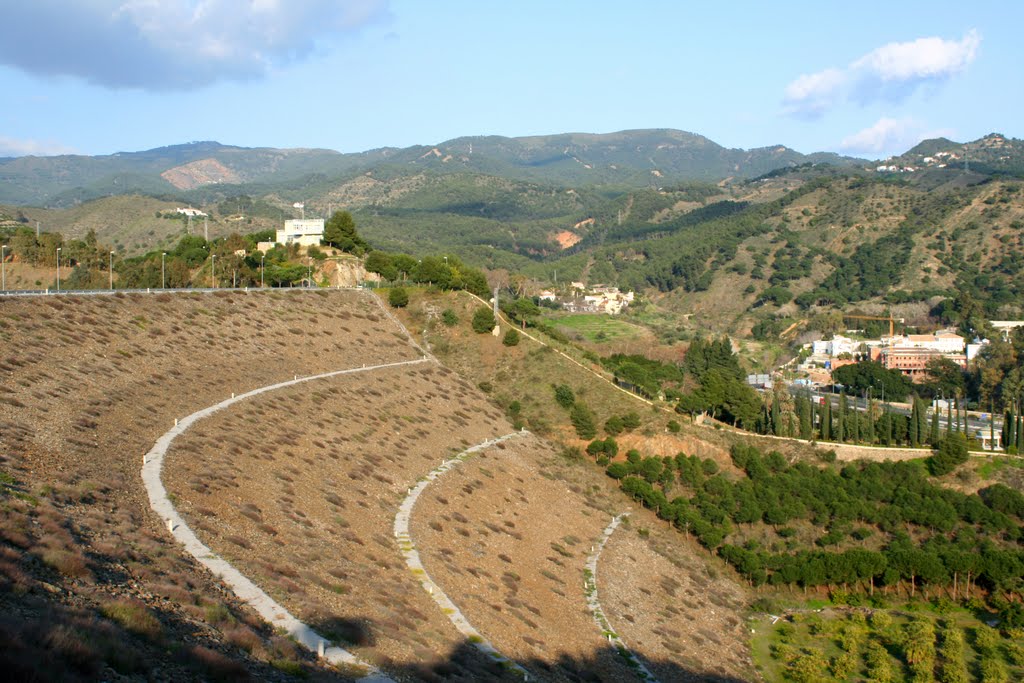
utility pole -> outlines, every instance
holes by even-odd
[[[209,241],[208,228],[208,217],[204,217],[204,240],[208,242]]]

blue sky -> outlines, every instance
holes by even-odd
[[[735,3],[574,1],[237,0],[0,0],[5,29],[0,46],[0,90],[6,94],[0,117],[0,155],[76,153],[107,154],[205,139],[243,146],[320,147],[352,153],[378,147],[437,143],[460,135],[527,135],[659,127],[695,131],[725,146],[745,148],[784,144],[805,153],[822,150],[876,158],[903,151],[925,137],[944,135],[963,142],[993,132],[1024,138],[1024,94],[1019,69],[1024,63],[1024,2],[831,2]]]

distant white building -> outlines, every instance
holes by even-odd
[[[812,354],[832,358],[838,357],[840,355],[846,353],[852,354],[856,353],[862,342],[846,337],[840,335],[836,335],[830,340],[821,340],[813,342],[812,347]]]
[[[294,219],[286,220],[283,229],[276,230],[276,243],[284,245],[297,244],[304,246],[319,246],[323,238],[324,228],[324,219]]]
[[[915,335],[917,334],[889,337],[883,337],[883,346],[891,346],[905,348],[915,348],[932,350],[944,354],[964,354],[965,338],[949,330],[939,330],[935,334]]]
[[[1024,321],[989,321],[994,328],[1002,333],[1004,339],[1008,340],[1014,329],[1018,327],[1024,327]]]
[[[208,215],[200,210],[190,207],[186,208],[176,208],[176,212],[183,215],[191,217],[205,217]]]

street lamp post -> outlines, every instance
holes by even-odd
[[[264,283],[264,279],[265,267],[264,262],[265,258],[265,254],[261,254],[261,288],[265,287]]]
[[[60,255],[62,248],[58,247],[56,250],[57,261],[56,266],[56,277],[57,293],[60,294]]]
[[[166,289],[165,268],[165,261],[166,253],[164,252],[161,256],[161,289]]]
[[[7,245],[0,245],[0,269],[2,269],[2,284],[0,284],[0,291],[6,291],[6,279],[5,252]]]
[[[113,291],[113,275],[112,262],[115,252],[111,251],[109,255],[108,269],[109,277],[109,289]]]
[[[211,288],[216,288],[215,271],[215,261],[216,255],[211,253]]]

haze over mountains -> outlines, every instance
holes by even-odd
[[[423,172],[480,174],[566,186],[598,184],[642,187],[684,180],[717,180],[728,177],[751,178],[773,170],[813,162],[849,166],[866,164],[864,160],[828,153],[802,154],[782,145],[748,150],[725,148],[702,136],[672,129],[649,129],[595,135],[579,133],[513,138],[494,136],[457,138],[436,145],[378,149],[357,153],[341,153],[324,149],[243,148],[212,142],[195,142],[150,150],[99,156],[16,157],[0,160],[0,203],[59,207],[115,193],[176,194],[210,186],[258,184],[296,189],[312,182],[369,173],[381,178]],[[224,195],[238,192],[221,188]]]

